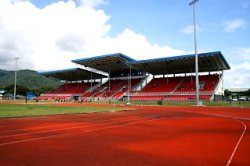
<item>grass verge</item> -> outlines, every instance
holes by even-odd
[[[206,106],[214,106],[231,107],[237,107],[246,108],[250,108],[250,101],[234,101],[230,103],[231,102],[224,101],[220,101],[216,102],[213,101],[209,102],[204,102],[202,103]],[[195,105],[195,101],[164,101],[163,100],[162,105],[167,106],[191,106]],[[159,102],[157,101],[131,101],[130,103],[133,105],[159,105]],[[124,101],[123,105],[125,103]],[[119,103],[118,101],[117,103]]]
[[[117,107],[101,107],[81,106],[75,106],[73,107],[69,106],[65,106],[45,105],[36,105],[28,104],[30,105],[16,104],[0,104],[0,117],[22,117],[33,116],[52,115],[69,114],[88,113],[97,112],[114,111],[121,110],[125,108]]]

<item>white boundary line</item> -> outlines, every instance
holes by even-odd
[[[234,148],[234,149],[226,165],[227,166],[229,166],[230,165],[235,154],[240,144],[241,140],[242,140],[247,128],[246,124],[243,122],[239,120],[235,119],[234,120],[240,123],[244,126],[244,128],[243,132],[242,132],[240,137],[235,147]]]
[[[133,122],[130,122],[126,124],[122,124],[118,125],[120,124],[113,126],[102,127],[100,128],[94,129],[84,130],[80,132],[86,133],[94,131],[104,130],[107,129],[120,127],[136,124],[144,122],[152,121],[157,120],[160,118],[155,118],[153,119],[141,120]],[[25,142],[33,141],[38,140],[40,140],[53,137],[57,137],[67,135],[69,134],[63,134],[61,135],[55,135],[47,136],[36,138],[27,139],[18,141],[8,142],[0,144],[0,146],[2,146],[14,144]],[[165,118],[164,116],[163,118]]]
[[[250,121],[250,118],[239,117],[237,116],[231,116],[227,115],[215,114],[203,113],[193,112],[189,112],[192,113],[200,114],[204,115],[208,115],[220,117],[229,118],[241,120],[245,120]]]
[[[159,118],[145,120],[145,118],[132,118],[134,119],[129,119],[121,121],[111,122],[107,123],[103,123],[94,125],[81,126],[69,128],[60,129],[48,131],[36,132],[35,133],[40,133],[44,132],[44,133],[48,132],[52,132],[66,130],[74,128],[74,129],[77,128],[94,127],[97,126],[97,127],[103,125],[109,125],[119,123],[121,122],[132,121],[127,123],[128,124],[124,124],[124,126],[130,124],[138,123],[136,122],[138,121],[133,121],[134,120],[139,120],[138,122],[142,122],[144,121],[155,120]],[[60,136],[65,135],[67,135],[67,133],[65,134],[59,134],[61,135],[56,134],[48,136],[35,138],[25,139],[17,141],[13,141],[2,143],[0,143],[0,146],[8,145],[13,144],[24,142],[26,142],[30,141],[43,139],[47,138]],[[116,127],[121,126],[123,125],[114,125],[116,126],[100,127],[102,128],[92,129],[86,130],[87,132],[92,131]],[[34,134],[34,131],[33,133],[28,133],[30,134]],[[25,133],[24,135],[26,135]]]
[[[18,141],[14,141],[10,142],[2,143],[0,145],[1,146],[9,145],[19,143],[31,141],[44,139],[49,138],[54,136],[56,135],[50,135],[52,136],[47,136],[35,138],[27,139]]]
[[[153,119],[148,119],[139,121],[131,122],[130,122],[126,124],[119,124],[114,126],[110,126],[101,128],[93,129],[83,131],[81,132],[85,133],[93,131],[103,130],[107,129],[120,127],[127,126],[140,123],[144,122],[155,121],[153,120],[158,120],[159,118],[155,118]],[[167,117],[163,117],[161,118],[160,119],[166,118]]]
[[[32,127],[20,129],[10,130],[8,130],[0,132],[0,134],[10,133],[20,131],[28,131],[36,129],[40,129],[47,128],[57,127],[60,126],[58,127],[68,126],[80,124],[85,123],[91,123],[102,122],[116,120],[123,119],[127,119],[125,118],[113,118],[111,119],[104,120],[94,121],[85,121],[76,123],[60,124],[54,125],[50,125],[38,127]],[[5,136],[0,136],[0,138],[4,137]],[[127,118],[129,118],[128,116]]]
[[[191,113],[204,115],[208,115],[218,117],[230,119],[232,119],[237,122],[243,125],[244,128],[240,136],[240,137],[237,142],[235,147],[234,148],[233,152],[232,152],[230,157],[228,161],[227,162],[226,166],[229,166],[231,163],[240,144],[242,139],[243,139],[244,136],[247,128],[246,124],[240,120],[245,120],[250,121],[250,119],[249,118],[239,117],[230,116],[226,115],[216,114],[203,113],[199,112],[189,112]]]
[[[18,134],[14,134],[2,136],[0,136],[0,139],[4,138],[20,136],[27,135],[42,133],[47,133],[61,131],[73,129],[77,129],[81,128],[92,127],[99,126],[103,125],[112,124],[123,122],[137,120],[144,119],[146,118],[133,118],[129,117],[131,118],[124,118],[126,119],[115,121],[117,120],[113,120],[110,122],[105,123],[107,121],[111,121],[109,120],[105,120],[101,122],[105,122],[104,123],[90,124],[86,124],[86,125],[70,127],[66,128],[62,128],[49,130],[40,131],[32,132],[22,133]]]
[[[239,120],[250,120],[249,118],[245,118],[229,116],[225,115],[217,114],[201,113],[197,112],[187,112],[189,113],[193,113],[197,114],[214,116],[218,117],[227,118],[231,118],[244,126],[244,129],[235,147],[226,165],[227,166],[229,166],[230,165],[235,154],[245,134],[247,128],[246,124]],[[130,122],[126,124],[122,124],[113,126],[104,127],[95,129],[84,130],[81,132],[87,133],[87,132],[103,130],[113,128],[125,126],[131,125],[148,121],[153,121],[158,119],[160,118],[153,118],[155,119],[140,120],[136,122]],[[0,146],[8,145],[13,144],[24,142],[32,141],[36,140],[47,139],[45,138],[56,137],[60,135],[50,135],[52,136],[48,136],[35,138],[28,139],[17,141],[8,142],[0,144]],[[52,130],[52,132],[55,131],[66,130],[67,128],[66,129],[64,128],[65,129]],[[89,127],[87,126],[79,126],[76,128]],[[107,124],[111,124],[116,123],[118,122],[115,122],[111,123],[105,123]],[[141,118],[137,118],[139,119],[134,119],[134,120],[143,119]],[[63,134],[59,136],[66,135],[68,134]],[[42,131],[45,132],[51,132],[49,131]],[[97,125],[91,125],[94,126],[99,126]],[[103,124],[99,124],[101,125],[105,124],[104,122]],[[125,121],[121,121],[119,122],[123,122]],[[133,119],[129,119],[132,120],[133,120]],[[165,118],[164,116],[163,118]],[[35,133],[37,133],[36,131]]]

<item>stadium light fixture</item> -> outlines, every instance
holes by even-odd
[[[19,58],[18,57],[14,58],[15,60],[15,74],[14,87],[14,96],[13,97],[15,101],[16,98],[16,84],[17,80],[16,82],[17,78],[17,66]]]
[[[196,31],[196,23],[195,8],[195,4],[200,0],[193,0],[188,4],[191,6],[193,6],[193,22],[194,26],[193,24],[194,28],[194,43],[195,59],[195,64],[196,80],[196,105],[198,106],[203,104],[199,101],[199,83],[198,68],[199,70],[198,65],[198,59],[197,46]]]

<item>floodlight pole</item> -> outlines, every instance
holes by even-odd
[[[15,74],[14,87],[14,96],[13,94],[14,101],[16,98],[16,84],[17,80],[16,82],[17,78],[17,67],[18,59],[20,58],[17,57],[13,59],[15,59]]]
[[[196,31],[196,24],[195,9],[195,4],[200,0],[193,0],[188,4],[191,6],[193,6],[193,16],[194,32],[194,41],[195,57],[195,64],[196,80],[196,104],[197,106],[201,104],[199,100],[199,83],[198,68],[198,61],[197,46]]]

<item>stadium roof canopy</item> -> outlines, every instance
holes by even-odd
[[[129,63],[133,62],[137,61],[121,53],[117,53],[113,54],[110,54],[104,55],[88,58],[84,58],[80,59],[72,60],[72,62],[92,68],[109,73],[126,73],[129,71],[130,67]],[[131,69],[134,70],[136,69]]]
[[[153,75],[168,74],[190,73],[195,72],[195,54],[190,54],[192,55],[173,56],[173,57],[160,58],[145,60],[135,61],[131,61],[130,64],[133,67],[141,71],[147,72],[153,74]],[[230,67],[224,57],[223,57],[222,53],[218,51],[219,52],[214,52],[202,53],[198,54],[199,64],[199,72],[206,72],[219,71],[226,70],[230,69]]]
[[[47,72],[40,72],[40,74],[50,77],[57,78],[61,80],[70,81],[86,80],[95,79],[105,78],[107,76],[93,72],[79,68],[70,68],[72,69],[67,69],[51,71]]]
[[[87,58],[72,60],[72,62],[94,69],[105,72],[110,73],[110,77],[124,77],[128,75],[130,68],[131,70],[132,76],[136,76],[145,75],[146,72],[155,75],[170,74],[191,73],[195,72],[195,54],[177,56],[161,58],[152,59],[144,60],[136,60],[129,57],[121,53],[116,53],[114,54],[110,54]],[[220,51],[215,52],[202,53],[198,54],[199,60],[199,72],[209,72],[227,70],[231,68]],[[75,68],[71,69],[59,70],[54,71],[46,72],[41,73],[41,74],[63,80],[70,81],[84,80],[105,78],[107,76],[92,71],[86,70],[79,68]],[[92,72],[92,77],[90,76]]]
[[[229,88],[228,91],[235,93],[246,92],[250,89],[246,88]]]

